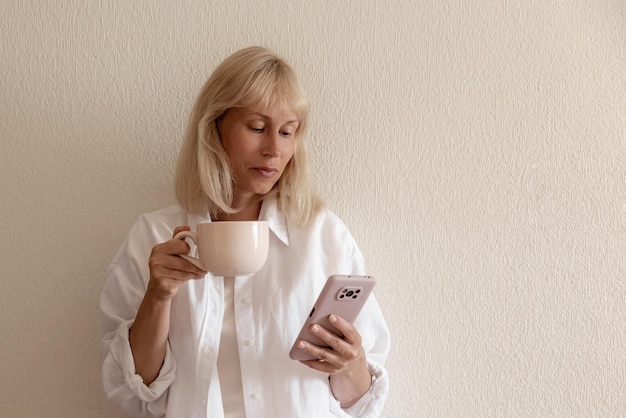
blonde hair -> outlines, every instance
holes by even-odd
[[[189,212],[202,215],[208,213],[214,218],[222,214],[237,213],[237,208],[232,207],[233,195],[233,180],[229,160],[223,148],[217,128],[217,122],[228,109],[258,105],[269,106],[280,106],[295,113],[299,120],[295,150],[280,179],[271,191],[262,198],[276,195],[281,209],[294,224],[302,226],[312,221],[323,205],[310,182],[304,140],[309,114],[309,104],[294,71],[288,63],[268,49],[261,47],[249,47],[236,52],[224,60],[214,71],[202,88],[190,116],[186,133],[179,155],[175,181],[176,196],[181,206]]]

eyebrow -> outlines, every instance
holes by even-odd
[[[273,119],[268,115],[267,115],[257,112],[253,112],[248,115],[249,116],[259,116],[265,119]],[[300,120],[298,119],[293,119],[295,120],[290,120],[285,122],[284,124],[300,123]]]

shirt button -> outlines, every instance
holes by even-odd
[[[257,400],[261,399],[261,394],[258,392],[256,392],[251,395],[251,397],[252,399]]]
[[[252,338],[248,339],[247,338],[244,342],[244,346],[249,347],[253,345],[254,343],[254,339]]]
[[[250,304],[251,302],[251,298],[246,296],[242,298],[242,302],[245,304]]]

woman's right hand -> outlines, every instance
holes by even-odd
[[[204,277],[207,272],[197,267],[193,264],[179,255],[189,253],[190,247],[183,239],[172,239],[153,247],[149,260],[150,278],[146,295],[161,301],[171,300],[176,294],[181,284],[192,279],[200,279]],[[182,231],[190,231],[190,226],[180,226],[175,228],[173,236]]]
[[[153,247],[149,260],[150,276],[148,287],[129,333],[129,340],[134,360],[136,373],[142,377],[144,384],[149,385],[157,378],[165,358],[170,322],[171,299],[175,296],[181,284],[188,280],[203,278],[207,273],[180,256],[189,252],[189,246],[185,241],[178,239],[172,239]],[[190,230],[189,226],[178,226],[174,232],[174,237],[179,231]]]

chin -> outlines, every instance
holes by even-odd
[[[257,185],[256,187],[252,187],[251,190],[254,193],[258,195],[265,195],[271,191],[272,191],[277,182],[274,182],[276,183],[265,185]]]
[[[272,191],[273,189],[273,185],[272,187],[261,189],[257,194],[261,195],[265,195]]]

